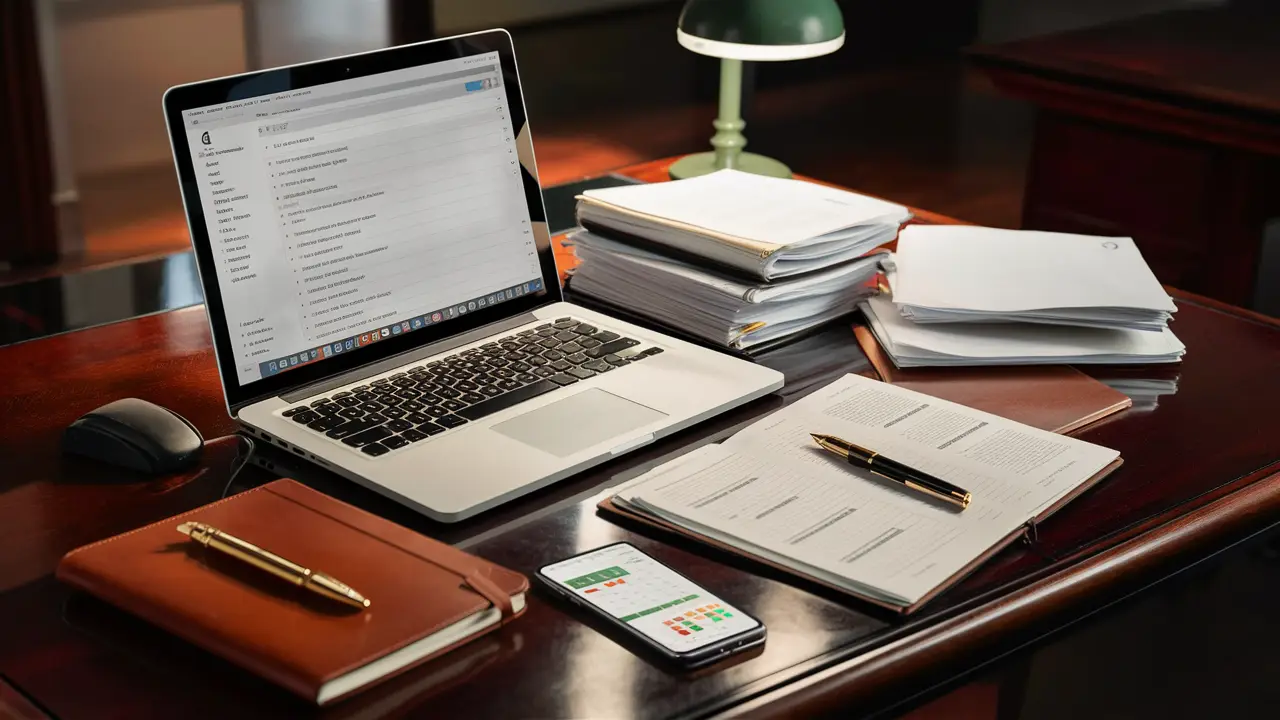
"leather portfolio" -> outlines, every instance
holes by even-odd
[[[1055,433],[1068,433],[1132,406],[1132,399],[1067,365],[1050,365],[981,367],[898,368],[883,350],[868,327],[856,325],[854,331],[857,341],[881,381],[957,403]]]
[[[137,615],[321,706],[394,676],[499,627],[523,611],[529,583],[524,576],[428,538],[285,478],[142,528],[73,550],[60,561],[57,578]],[[176,528],[187,521],[200,521],[310,569],[336,577],[369,598],[370,606],[359,610],[329,600],[188,540]]]

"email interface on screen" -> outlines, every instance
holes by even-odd
[[[183,116],[241,385],[541,290],[541,275],[498,54],[490,53],[183,112]]]

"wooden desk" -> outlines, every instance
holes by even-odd
[[[771,633],[763,652],[688,676],[667,673],[615,640],[600,624],[535,591],[526,617],[498,633],[321,714],[347,717],[394,715],[510,717],[707,716],[731,712],[792,716],[834,709],[871,708],[973,665],[1044,630],[1054,628],[1280,518],[1280,325],[1194,296],[1179,293],[1177,332],[1189,348],[1177,395],[1164,396],[1154,412],[1127,412],[1078,433],[1080,437],[1121,450],[1127,463],[1116,475],[1041,526],[1037,543],[1012,548],[906,623],[872,608],[708,549],[604,519],[593,508],[599,493],[662,461],[713,441],[843,373],[868,369],[847,327],[839,327],[771,353],[762,361],[787,373],[787,387],[775,395],[460,525],[437,525],[352,484],[267,452],[261,460],[336,496],[528,574],[548,561],[618,540],[628,540],[764,619]],[[148,482],[57,454],[60,429],[81,413],[119,396],[137,396],[167,405],[193,420],[209,438],[234,430],[222,404],[203,309],[192,308],[0,349],[7,390],[0,402],[0,448],[6,463],[0,479],[0,677],[59,718],[173,716],[196,706],[205,714],[244,717],[308,716],[314,712],[280,690],[91,598],[70,593],[50,577],[58,557],[74,547],[213,500],[225,493],[235,440],[211,442],[203,468],[187,475]],[[229,491],[269,479],[267,472],[244,472]]]
[[[1280,215],[1280,87],[1275,70],[1280,66],[1280,10],[1275,2],[1243,0],[1226,6],[1159,14],[1111,25],[970,50],[970,58],[1003,90],[1040,108],[1024,203],[1024,228],[1133,236],[1162,282],[1244,306],[1252,302],[1264,224]]]

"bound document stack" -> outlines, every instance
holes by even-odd
[[[1130,239],[954,226],[915,226],[903,229],[896,254],[884,263],[891,299],[881,296],[860,305],[877,340],[898,367],[1039,364],[1151,364],[1179,362],[1186,348],[1167,327],[1176,308]]]
[[[910,214],[904,206],[803,181],[777,179],[727,170],[688,180],[589,191],[579,198],[578,218],[584,229],[568,238],[582,262],[569,283],[573,291],[614,306],[625,308],[718,345],[745,349],[790,336],[853,310],[856,300],[869,294],[869,282],[877,271],[877,256],[867,254],[893,239]]]
[[[959,226],[915,226],[902,231],[894,262],[897,273],[893,299],[905,318],[917,323],[1017,322],[1162,332],[1177,308],[1152,273],[1131,238],[1091,236]]]
[[[648,472],[601,503],[600,508],[703,540],[902,613],[914,611],[1022,535],[1028,525],[1041,521],[1121,465],[1117,451],[1023,425],[988,413],[854,375],[848,376],[757,422],[721,444],[707,446]],[[972,498],[963,510],[850,465],[830,453],[820,452],[810,437],[814,433],[834,435],[967,490]]]

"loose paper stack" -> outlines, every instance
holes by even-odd
[[[718,345],[745,349],[791,336],[852,311],[858,299],[865,297],[880,254],[863,257],[894,238],[911,213],[900,205],[817,184],[726,170],[687,180],[588,191],[579,198],[578,217],[585,230],[569,237],[581,261],[569,285],[574,292],[635,312]]]
[[[1057,364],[1146,364],[1178,362],[1186,348],[1167,328],[1159,332],[1117,329],[1056,326],[1031,323],[977,323],[921,324],[904,318],[891,299],[882,296],[869,299],[860,305],[876,338],[897,367]]]
[[[1013,322],[1140,330],[1161,333],[1177,308],[1152,273],[1131,238],[1092,236],[960,226],[914,226],[903,230],[895,258],[897,274],[893,297],[904,317],[917,323]]]

